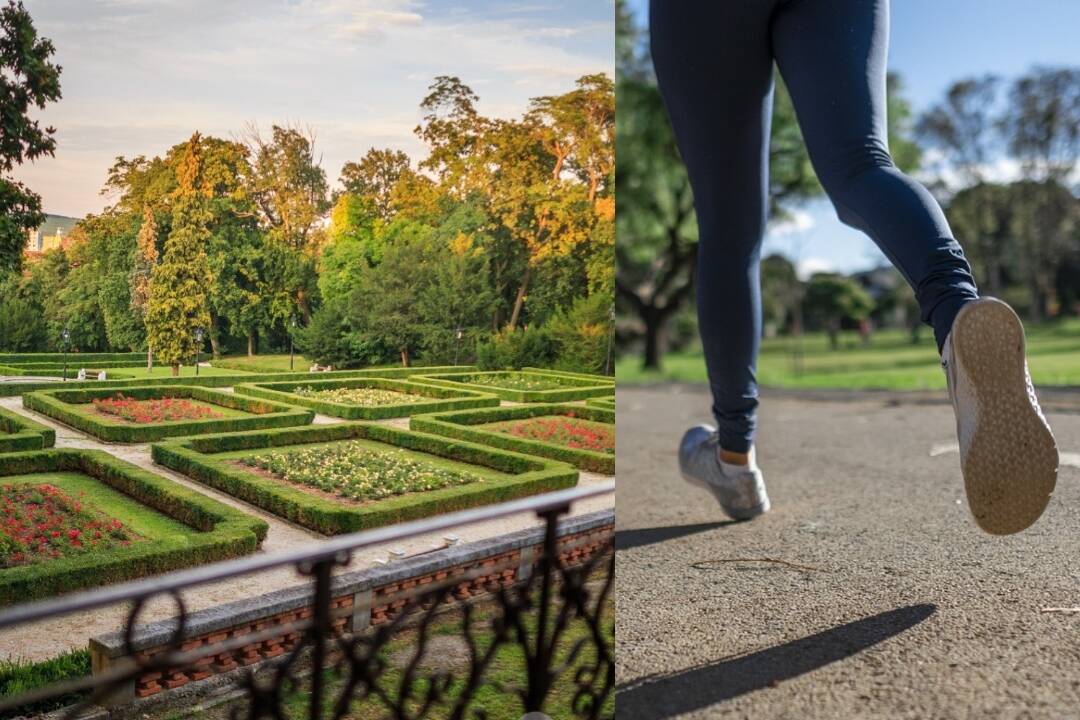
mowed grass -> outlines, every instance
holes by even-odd
[[[926,328],[918,344],[912,344],[908,333],[901,330],[883,330],[875,333],[869,346],[864,346],[856,333],[843,333],[838,351],[829,349],[827,337],[820,333],[808,334],[800,341],[787,337],[763,340],[758,369],[758,381],[761,386],[803,389],[868,389],[917,390],[945,388],[945,381],[931,330]],[[1034,382],[1039,385],[1080,385],[1080,319],[1071,319],[1055,324],[1027,328],[1029,362]],[[702,351],[698,349],[665,355],[660,371],[644,371],[639,356],[625,356],[616,363],[616,379],[619,384],[642,384],[665,382],[706,383],[707,378]]]
[[[233,372],[238,370],[255,373],[269,373],[290,372],[290,356],[286,354],[267,354],[254,356],[240,355],[227,355],[215,360],[210,360],[215,370]],[[299,354],[295,354],[292,371],[299,372],[307,372],[311,365],[311,361]]]

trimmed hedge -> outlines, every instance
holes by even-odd
[[[29,393],[23,396],[24,406],[58,420],[72,427],[109,442],[128,443],[149,442],[171,437],[310,424],[314,417],[313,411],[282,404],[199,387],[185,386],[129,387],[112,389],[56,390]],[[95,400],[122,395],[137,400],[143,400],[167,397],[190,398],[246,412],[257,413],[254,417],[231,417],[207,419],[168,421],[151,424],[131,424],[118,419],[114,420],[83,407]]]
[[[557,415],[570,416],[614,425],[615,419],[614,412],[606,409],[562,404],[542,405],[525,405],[415,416],[410,419],[410,429],[471,441],[495,447],[557,460],[572,464],[581,469],[611,475],[615,474],[615,455],[536,440],[523,438],[474,426],[491,423]]]
[[[219,375],[176,377],[157,377],[128,379],[73,381],[60,385],[53,381],[0,382],[0,397],[23,395],[33,391],[54,389],[61,387],[73,389],[168,386],[173,385],[186,385],[202,387],[229,387],[246,382],[267,382],[309,379],[315,377],[322,379],[333,379],[359,377],[405,378],[425,372],[471,371],[474,366],[439,366],[435,367],[384,368],[361,370],[337,371],[326,373],[295,372],[276,374],[247,373],[235,375]]]
[[[147,356],[145,352],[87,353],[70,352],[66,354],[70,363],[105,361],[140,361],[145,364]],[[50,362],[63,363],[64,353],[0,353],[0,365],[6,365],[42,362]]]
[[[267,522],[243,513],[198,492],[101,451],[53,449],[49,450],[0,455],[0,483],[7,476],[54,472],[77,472],[85,474],[196,531],[190,535],[145,540],[131,545],[93,553],[84,553],[45,562],[0,569],[0,606],[132,579],[249,554],[258,549],[268,530]]]
[[[351,420],[373,420],[390,418],[407,417],[413,414],[498,406],[501,401],[496,396],[468,390],[459,390],[401,380],[370,378],[301,382],[242,384],[235,386],[234,391],[241,394],[312,408],[318,413]],[[430,399],[426,400],[368,407],[355,404],[335,402],[297,395],[295,391],[303,387],[309,387],[315,390],[325,390],[345,388],[376,388],[420,395]]]
[[[585,373],[547,368],[526,366],[521,368],[524,371],[533,372],[566,377],[569,377],[592,381],[596,384],[615,384],[615,377],[608,375]]]
[[[42,449],[52,447],[55,443],[55,431],[22,415],[0,407],[0,430],[4,431],[0,436],[0,453]]]
[[[613,395],[612,397],[596,398],[591,398],[585,401],[587,406],[608,409],[614,411],[616,408],[616,399]]]
[[[613,382],[609,380],[595,380],[601,376],[576,377],[572,375],[555,372],[531,370],[523,371],[499,371],[440,373],[428,373],[411,378],[416,382],[458,389],[464,389],[493,394],[502,399],[515,402],[530,403],[543,402],[547,403],[580,400],[591,397],[611,395],[613,388]],[[523,390],[476,384],[469,381],[478,376],[493,376],[507,374],[532,376],[539,380],[555,381],[563,386],[557,389],[543,390]]]
[[[565,464],[431,435],[368,423],[341,423],[300,428],[196,437],[154,444],[151,451],[155,462],[300,525],[328,535],[346,533],[509,500],[577,485],[578,471]],[[366,439],[512,474],[513,478],[488,478],[469,484],[355,504],[312,492],[234,464],[232,459],[214,456],[223,453],[349,440]]]

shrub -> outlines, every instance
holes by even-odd
[[[0,453],[28,450],[34,450],[52,447],[55,443],[55,433],[51,428],[4,408],[0,408],[0,449]]]
[[[62,682],[88,677],[91,673],[91,654],[86,648],[63,653],[47,660],[32,662],[16,659],[0,660],[0,699],[10,698]],[[86,691],[78,693],[73,693],[28,704],[0,713],[0,718],[35,716],[72,704],[86,695]]]
[[[588,297],[576,299],[569,308],[560,309],[545,325],[545,330],[552,340],[555,350],[554,368],[580,372],[602,373],[605,369],[612,328],[611,309],[611,300],[609,296],[593,295]],[[533,362],[528,364],[536,365],[541,363]]]
[[[410,429],[469,441],[570,463],[583,470],[611,474],[615,472],[615,454],[580,448],[570,447],[562,443],[522,437],[479,426],[494,423],[558,416],[571,417],[611,424],[614,431],[615,414],[611,409],[559,404],[534,404],[414,416],[410,421]]]
[[[445,387],[486,392],[508,401],[525,403],[540,402],[562,402],[585,399],[590,397],[611,395],[613,388],[613,380],[607,377],[585,375],[566,372],[549,372],[541,370],[524,370],[520,371],[494,371],[474,373],[463,372],[453,373],[432,373],[415,376],[412,381]],[[529,380],[535,381],[535,387],[529,387]],[[507,382],[499,382],[504,377]]]
[[[477,347],[477,364],[482,370],[519,369],[527,365],[544,366],[551,364],[555,358],[555,345],[550,335],[544,327],[512,330],[505,329],[480,342]]]
[[[330,425],[195,437],[155,444],[151,451],[156,462],[293,522],[326,534],[336,534],[377,527],[574,486],[577,481],[577,471],[566,464],[432,435],[367,423],[341,423]],[[466,485],[445,487],[425,492],[412,492],[362,504],[348,504],[261,474],[236,463],[237,455],[224,458],[215,456],[245,450],[264,450],[306,444],[365,439],[432,455],[432,463],[439,458],[476,465],[483,479]],[[505,476],[492,475],[491,469]]]
[[[101,451],[52,450],[0,455],[0,477],[77,471],[194,530],[191,534],[147,540],[122,547],[74,555],[0,570],[0,606],[160,573],[252,553],[266,536],[267,524],[193,490]]]

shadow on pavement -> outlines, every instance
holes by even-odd
[[[654,544],[736,524],[744,521],[737,520],[727,520],[687,525],[631,529],[616,531],[615,550],[624,550]]]
[[[815,670],[831,663],[854,655],[874,645],[904,632],[930,617],[937,610],[934,604],[920,604],[900,608],[868,617],[778,646],[694,668],[669,676],[660,676],[617,692],[616,701],[619,718],[667,718],[701,709]]]

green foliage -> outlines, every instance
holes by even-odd
[[[313,412],[279,403],[259,400],[196,386],[127,387],[115,389],[54,390],[29,393],[23,396],[24,406],[56,419],[105,441],[125,443],[150,442],[169,437],[309,424],[315,416]],[[188,398],[251,414],[247,416],[172,421],[149,424],[135,424],[107,417],[95,411],[91,404],[94,399],[114,398],[120,396],[136,400],[164,398]]]
[[[555,343],[545,328],[527,328],[521,329],[506,328],[479,343],[477,347],[477,365],[484,370],[493,370],[505,368],[519,369],[528,365],[546,366],[552,363],[555,357]]]
[[[583,470],[613,475],[615,471],[615,456],[611,454],[568,447],[564,445],[519,437],[478,427],[486,424],[537,417],[556,416],[575,417],[615,425],[614,409],[568,405],[553,405],[537,404],[412,416],[409,429],[447,436],[569,463]]]
[[[236,393],[293,405],[308,407],[321,414],[352,420],[372,420],[399,417],[406,417],[419,413],[443,412],[448,410],[497,406],[500,400],[494,396],[478,392],[447,389],[408,381],[381,379],[353,379],[349,380],[318,380],[309,382],[265,383],[240,384],[233,387]],[[296,391],[301,388],[308,388],[316,391],[344,388],[375,388],[422,396],[427,399],[408,400],[394,404],[374,406],[364,406],[298,395]]]
[[[210,325],[207,292],[211,280],[205,248],[210,238],[208,226],[211,216],[207,200],[201,187],[203,168],[200,137],[197,132],[190,141],[178,171],[179,186],[175,198],[171,229],[161,261],[152,271],[146,308],[147,340],[161,363],[172,365],[175,373],[180,363],[192,360],[200,346],[195,337],[196,329],[207,330]]]
[[[10,698],[66,681],[88,678],[91,673],[91,656],[89,650],[79,648],[42,661],[25,661],[17,658],[0,660],[0,699]],[[84,697],[86,693],[80,692],[40,701],[0,713],[0,718],[18,717],[42,714],[68,705]]]
[[[269,530],[267,524],[154,473],[144,470],[101,451],[65,450],[14,453],[0,455],[0,477],[43,473],[76,472],[86,475],[154,510],[191,528],[193,532],[184,536],[171,536],[101,552],[80,554],[45,562],[0,570],[0,606],[146,576],[253,553]]]
[[[304,428],[210,436],[154,444],[152,451],[155,462],[296,523],[326,534],[337,534],[377,527],[570,487],[577,483],[577,472],[571,466],[441,437],[401,430],[389,426],[360,423],[341,423]],[[397,496],[360,505],[349,505],[296,487],[237,465],[235,459],[253,454],[239,452],[346,440],[367,440],[428,454],[436,462],[441,459],[476,465],[484,480],[463,486]]]
[[[20,280],[15,274],[0,278],[0,352],[25,352],[45,347],[47,342],[47,325],[34,301],[24,296],[20,287]]]
[[[466,389],[493,394],[505,400],[521,403],[550,402],[566,402],[611,394],[615,382],[610,377],[553,371],[533,370],[517,371],[494,371],[474,373],[442,373],[431,371],[414,376],[414,381],[456,389]]]
[[[561,309],[544,326],[555,347],[555,358],[554,367],[558,369],[597,374],[605,373],[608,363],[608,353],[612,340],[613,326],[611,297],[598,294],[576,299],[568,308]]]
[[[10,410],[0,407],[0,453],[44,449],[55,445],[55,430]]]
[[[831,343],[836,347],[842,321],[847,320],[858,322],[868,317],[874,306],[873,300],[861,286],[852,279],[829,273],[818,273],[812,277],[806,288],[805,299],[805,309],[808,316],[824,325],[829,334]]]
[[[0,105],[0,180],[0,270],[19,270],[28,231],[39,226],[45,218],[41,210],[41,198],[22,183],[6,176],[18,165],[54,154],[56,144],[53,127],[42,128],[39,121],[30,117],[31,108],[43,109],[47,103],[59,100],[61,96],[59,79],[61,68],[50,60],[55,51],[52,41],[38,36],[33,20],[21,1],[11,0],[0,9]]]

